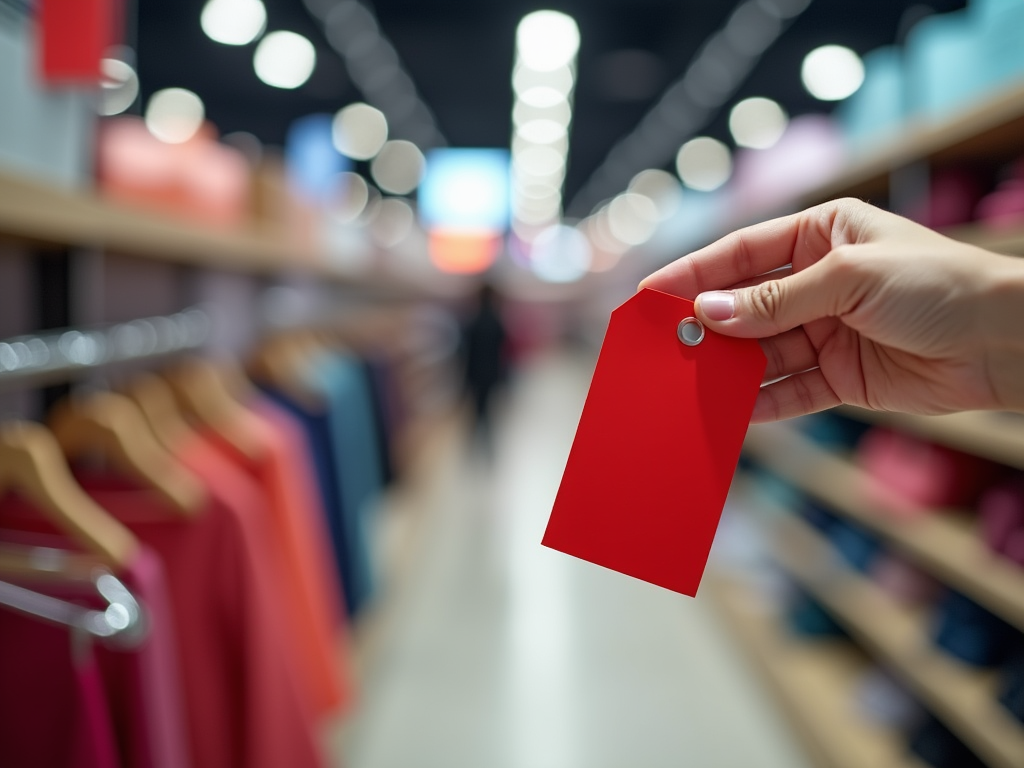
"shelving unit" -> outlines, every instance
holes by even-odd
[[[766,209],[742,211],[729,219],[724,229],[707,238],[709,242],[733,230],[771,217],[794,212],[841,197],[854,197],[876,202],[888,198],[894,173],[923,164],[937,169],[972,163],[990,165],[1008,161],[1015,156],[1024,156],[1024,81],[1014,85],[982,97],[975,103],[942,120],[912,122],[893,137],[870,150],[850,158],[846,166],[827,182],[794,198],[781,200]],[[1008,255],[1024,256],[1024,226],[1000,231],[977,223],[952,229],[945,233],[955,239]]]
[[[989,95],[945,120],[913,123],[902,129],[894,139],[853,160],[848,168],[824,185],[801,196],[798,207],[802,208],[838,197],[851,196],[870,198],[887,195],[890,174],[895,170],[921,162],[928,162],[937,166],[948,166],[971,162],[990,162],[994,158],[1005,157],[1024,151],[1024,82]]]
[[[93,248],[143,259],[251,274],[300,273],[342,284],[351,284],[376,294],[420,295],[428,288],[390,275],[352,276],[330,264],[325,254],[289,241],[279,235],[250,230],[236,231],[222,230],[152,212],[113,203],[89,192],[70,191],[0,171],[0,239],[45,247],[76,248]]]
[[[973,530],[970,521],[953,511],[930,511],[913,518],[887,511],[884,505],[866,492],[868,484],[861,470],[845,458],[831,453],[800,435],[792,428],[780,425],[764,425],[750,429],[744,450],[755,461],[781,476],[800,490],[828,506],[831,511],[847,517],[873,531],[941,581],[961,592],[1024,631],[1024,569],[991,553]]]
[[[977,224],[971,224],[945,231],[945,234],[955,239],[998,253],[1015,256],[1024,256],[1024,227],[1001,230],[992,228]]]
[[[987,412],[967,412],[937,416],[919,416],[908,414],[881,412],[847,406],[842,406],[837,411],[857,420],[888,427],[915,435],[923,439],[1009,466],[1024,470],[1024,415],[1018,414]]]
[[[712,584],[712,593],[730,628],[752,660],[763,678],[779,699],[816,763],[829,768],[923,768],[921,763],[906,753],[903,741],[893,729],[866,720],[858,715],[851,700],[852,690],[865,665],[864,657],[845,640],[802,640],[787,633],[774,616],[766,613],[740,581],[719,576]]]
[[[260,272],[286,269],[291,262],[312,262],[312,254],[298,254],[284,243],[252,233],[223,232],[141,210],[134,210],[112,204],[90,193],[64,190],[4,172],[0,174],[0,231],[5,239],[25,241],[46,246],[91,246],[148,258],[252,272]]]
[[[791,576],[823,605],[856,639],[909,687],[915,695],[989,765],[995,768],[1019,768],[1024,762],[1024,726],[997,703],[995,696],[995,680],[991,674],[979,671],[959,662],[931,645],[926,628],[926,617],[898,605],[870,581],[845,565],[822,537],[794,516],[784,515],[776,521],[774,544],[778,560]]]

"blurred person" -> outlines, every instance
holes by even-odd
[[[802,212],[742,229],[647,276],[639,285],[695,300],[697,317],[711,329],[726,335],[759,339],[768,361],[765,380],[756,402],[752,423],[795,417],[844,403],[877,410],[935,414],[974,409],[1024,410],[1024,259],[995,254],[951,239],[901,217],[852,198],[825,203]]]
[[[508,334],[502,315],[498,293],[491,283],[485,281],[478,289],[473,310],[461,328],[460,349],[463,391],[471,407],[474,437],[488,454],[492,448],[493,398],[506,379]]]

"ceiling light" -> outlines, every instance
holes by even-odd
[[[409,141],[398,140],[387,142],[375,158],[371,166],[371,173],[378,186],[385,192],[401,195],[411,193],[419,184],[423,176],[425,161],[423,154],[416,145]]]
[[[342,223],[350,223],[355,221],[365,209],[369,201],[369,188],[362,176],[353,172],[344,172],[338,175],[338,185],[340,189],[340,202],[331,212],[335,219]]]
[[[553,185],[540,183],[535,183],[531,182],[526,184],[515,184],[513,191],[516,198],[521,200],[534,199],[545,199],[552,196],[560,195],[559,189]]]
[[[540,72],[520,64],[515,67],[513,74],[513,89],[518,95],[536,87],[548,87],[563,94],[569,94],[572,90],[576,79],[572,69],[568,64],[547,72]]]
[[[532,184],[545,184],[549,186],[554,186],[560,189],[565,178],[565,165],[563,164],[553,169],[549,165],[547,173],[532,172],[528,172],[521,166],[517,166],[514,159],[512,165],[516,183],[521,185]],[[527,163],[532,162],[527,159]]]
[[[574,227],[559,224],[545,229],[533,239],[530,251],[531,267],[535,275],[545,281],[555,283],[570,283],[581,279],[590,269],[592,258],[590,244],[585,236]]]
[[[693,189],[701,191],[712,191],[723,185],[730,177],[732,170],[731,154],[727,146],[718,140],[708,137],[699,137],[689,141],[682,146],[677,155],[676,162],[677,172],[684,183]]]
[[[618,240],[630,246],[638,246],[649,240],[654,233],[658,219],[657,208],[649,198],[635,193],[628,192],[615,197],[607,208],[607,221],[610,232]]]
[[[738,146],[756,149],[766,149],[775,145],[783,135],[788,124],[788,116],[778,103],[770,99],[759,97],[751,97],[739,102],[732,108],[729,118],[729,128],[735,142]]]
[[[814,97],[824,101],[837,101],[845,99],[858,90],[863,82],[865,74],[863,63],[858,55],[850,49],[843,46],[833,45],[826,45],[812,51],[804,58],[801,70],[801,77],[805,87]]]
[[[525,66],[538,71],[545,72],[555,70],[567,64],[573,60],[579,48],[580,38],[578,26],[571,16],[555,11],[544,10],[530,13],[521,20],[517,28],[516,40],[518,56]]]
[[[371,234],[377,245],[383,248],[392,248],[401,243],[410,233],[415,217],[411,206],[407,201],[397,198],[383,199],[378,207],[377,213],[371,226]]]
[[[537,144],[548,144],[556,142],[565,136],[567,132],[567,127],[551,119],[534,119],[519,125],[516,129],[516,134],[529,142]]]
[[[201,13],[200,23],[205,34],[213,40],[226,45],[246,45],[258,37],[265,30],[266,18],[266,10],[262,0],[208,0]]]
[[[104,58],[101,62],[101,69],[103,77],[101,83],[101,95],[99,107],[100,114],[107,116],[117,115],[128,109],[135,101],[139,92],[139,81],[136,72],[127,62],[114,58]]]
[[[562,91],[550,86],[544,85],[538,85],[527,89],[518,95],[518,100],[529,106],[542,109],[554,107],[562,103],[566,102],[566,94]]]
[[[385,115],[379,110],[362,102],[349,105],[337,112],[333,121],[333,140],[335,148],[342,154],[355,160],[368,160],[376,156],[386,142],[388,134],[388,125]]]
[[[180,88],[168,88],[156,92],[150,97],[145,114],[145,124],[152,135],[162,141],[173,144],[186,142],[198,133],[204,118],[204,104],[194,92]]]
[[[638,173],[629,184],[628,191],[644,196],[652,202],[656,209],[658,220],[666,220],[676,213],[681,205],[682,197],[682,190],[678,179],[668,172],[657,169],[650,169]]]
[[[519,209],[515,211],[515,220],[526,224],[538,226],[552,223],[558,218],[561,203],[559,199],[558,205],[545,209],[535,208],[523,209]]]
[[[516,212],[530,212],[552,216],[557,214],[561,204],[561,196],[559,190],[555,190],[548,195],[541,197],[518,197],[512,202]]]
[[[547,142],[544,146],[558,153],[563,157],[568,156],[568,134],[566,133],[553,142]],[[513,135],[511,146],[512,153],[514,156],[527,149],[538,146],[536,142],[529,141],[518,135]]]
[[[254,56],[254,68],[259,79],[267,85],[284,89],[294,89],[304,84],[312,74],[316,63],[316,53],[313,44],[306,38],[296,33],[288,31],[277,31],[266,35],[257,46]]]
[[[515,154],[513,160],[517,171],[521,171],[525,176],[547,177],[558,173],[565,165],[565,159],[562,154],[546,146],[533,146]]]
[[[564,99],[552,107],[537,107],[529,105],[519,99],[515,104],[513,110],[513,124],[517,126],[535,119],[548,119],[567,127],[571,123],[572,110],[568,102]]]
[[[610,232],[607,222],[607,209],[605,208],[596,214],[584,220],[579,226],[591,242],[594,258],[590,271],[607,271],[617,264],[620,256],[628,250],[628,246],[617,239]]]

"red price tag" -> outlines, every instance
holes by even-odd
[[[705,329],[695,319],[692,301],[645,288],[613,312],[567,464],[542,543],[559,551],[690,596],[696,595],[735,469],[767,361],[756,340],[726,337]]]

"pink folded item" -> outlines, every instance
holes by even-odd
[[[1016,531],[1024,531],[1024,482],[1020,479],[992,487],[983,494],[979,501],[978,507],[981,535],[986,544],[995,552],[1005,552],[1011,538]]]
[[[865,493],[887,510],[902,514],[912,515],[939,508],[960,507],[972,504],[980,493],[997,475],[999,467],[980,458],[921,440],[906,434],[883,428],[875,428],[867,433],[858,445],[857,460],[864,472]]]
[[[986,196],[978,203],[975,214],[977,220],[994,229],[1011,229],[1024,225],[1024,180],[1014,179],[1003,183],[993,192]]]

